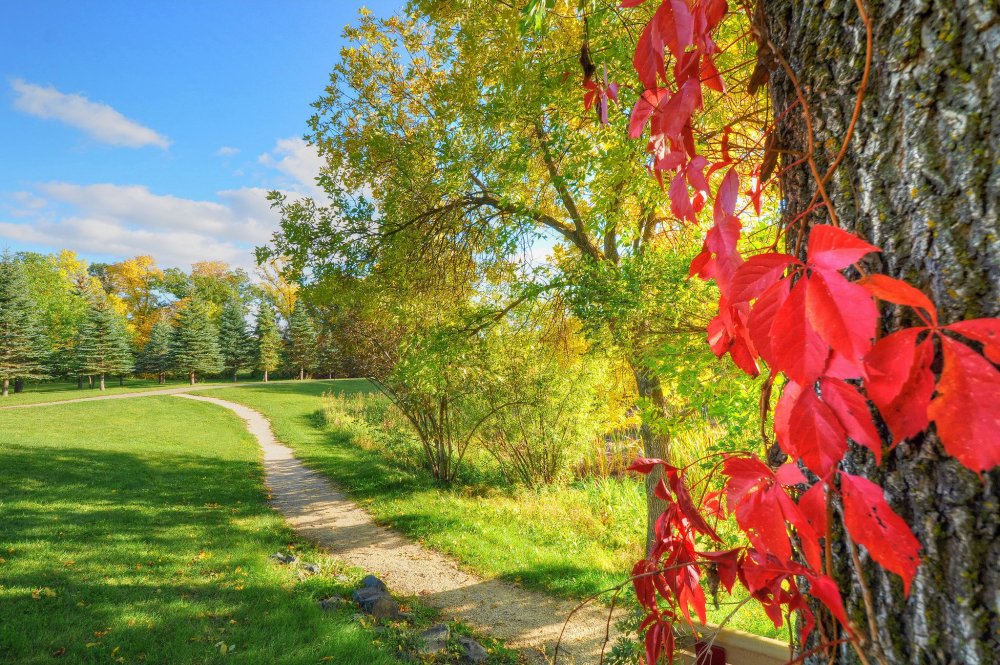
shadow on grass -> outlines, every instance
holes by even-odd
[[[215,663],[234,656],[241,663],[315,663],[330,655],[332,663],[387,664],[393,659],[372,646],[370,635],[350,622],[349,614],[323,615],[310,595],[292,591],[297,582],[291,572],[269,562],[266,556],[294,541],[292,534],[265,504],[260,465],[251,461],[223,460],[199,456],[134,454],[68,447],[27,448],[14,446],[0,449],[0,631],[0,663],[50,663],[54,653],[63,662]],[[237,646],[229,657],[220,653],[219,643]]]

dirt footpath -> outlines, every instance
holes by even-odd
[[[277,442],[265,417],[248,407],[215,398],[180,394],[184,398],[208,402],[233,410],[242,418],[263,449],[267,483],[273,497],[273,504],[300,534],[323,545],[336,557],[381,577],[393,591],[404,595],[419,596],[424,604],[439,609],[446,618],[458,620],[525,652],[531,662],[550,662],[566,618],[577,604],[496,580],[485,580],[462,570],[453,559],[422,546],[387,528],[377,525],[365,510],[353,502],[324,476],[307,468],[294,457],[291,450]],[[607,608],[586,607],[576,613],[565,629],[557,662],[563,665],[591,665],[599,662],[608,619]],[[616,638],[613,627],[609,647]]]

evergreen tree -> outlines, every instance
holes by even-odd
[[[177,314],[177,324],[172,341],[172,359],[175,369],[189,376],[191,384],[194,385],[197,373],[219,373],[222,369],[223,363],[218,344],[218,330],[211,320],[205,303],[198,299],[193,299]]]
[[[103,300],[96,300],[90,306],[86,319],[79,329],[76,350],[77,361],[74,365],[84,374],[99,377],[99,390],[106,390],[105,378],[107,374],[123,376],[132,371],[134,364],[128,331],[124,319],[119,315]]]
[[[312,318],[300,301],[296,306],[291,317],[289,324],[287,349],[289,357],[293,365],[299,368],[299,378],[304,380],[306,369],[314,366],[316,353],[316,331]]]
[[[166,374],[173,370],[172,346],[173,328],[169,321],[161,319],[152,327],[149,340],[139,355],[138,360],[138,371],[157,375],[158,383],[164,383]]]
[[[0,380],[2,384],[2,396],[8,396],[10,380],[15,379],[36,379],[45,377],[46,351],[42,332],[38,324],[38,311],[33,300],[21,265],[6,252],[0,258]]]
[[[246,322],[246,313],[241,302],[234,297],[227,301],[221,313],[219,329],[219,345],[225,369],[231,372],[233,381],[237,380],[238,371],[252,363],[254,349],[254,342],[249,333]]]
[[[277,368],[280,362],[281,340],[275,317],[275,310],[269,303],[261,302],[257,314],[255,326],[256,350],[256,368],[263,372],[263,381],[268,382],[269,372]]]

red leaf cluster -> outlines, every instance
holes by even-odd
[[[728,590],[741,582],[779,626],[785,611],[801,612],[807,633],[814,623],[805,593],[820,601],[850,634],[837,583],[824,575],[823,539],[830,538],[828,520],[839,496],[846,532],[884,568],[900,576],[907,594],[919,565],[919,544],[904,520],[891,509],[877,483],[841,471],[841,463],[852,442],[870,450],[879,465],[885,452],[879,422],[889,431],[888,449],[919,435],[933,423],[945,452],[978,474],[1000,465],[1000,319],[977,319],[940,326],[935,306],[923,292],[904,282],[878,273],[852,280],[844,271],[865,275],[857,263],[880,249],[833,225],[809,227],[805,260],[773,251],[744,258],[739,249],[742,227],[737,209],[741,190],[739,167],[752,171],[746,195],[759,215],[761,208],[761,164],[748,168],[730,155],[729,128],[723,132],[721,160],[710,164],[696,149],[691,123],[709,91],[723,92],[725,86],[714,61],[719,49],[711,36],[729,9],[725,0],[661,0],[639,39],[632,64],[644,88],[631,113],[629,132],[634,139],[649,133],[650,168],[666,190],[673,216],[693,223],[711,201],[713,221],[689,274],[717,283],[720,294],[718,313],[708,326],[708,341],[716,356],[727,355],[748,374],[757,375],[764,366],[788,379],[774,412],[775,439],[791,461],[775,471],[753,457],[727,457],[721,465],[725,491],[694,501],[684,482],[685,471],[658,460],[638,460],[631,469],[644,474],[661,465],[665,475],[656,492],[669,505],[656,524],[656,547],[633,571],[636,592],[648,616],[643,624],[648,664],[673,656],[672,622],[705,619],[704,573],[709,572]],[[911,308],[923,324],[877,339],[881,325],[880,302]],[[749,543],[735,550],[702,551],[697,543],[720,542],[712,521],[731,515]],[[623,0],[622,7],[637,7],[649,0]],[[809,470],[817,480],[811,484],[802,470]],[[709,181],[720,172],[714,192]]]

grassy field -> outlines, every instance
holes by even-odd
[[[332,575],[306,577],[268,560],[269,554],[296,544],[293,534],[266,504],[258,448],[236,416],[215,406],[167,396],[0,412],[0,640],[0,663],[64,663],[324,663],[382,665],[398,662],[385,638],[351,620],[352,608],[324,614],[315,599],[347,592],[360,571],[339,571],[336,563],[298,544],[308,560],[321,561],[326,573],[348,575],[338,583]]]
[[[640,554],[645,535],[644,487],[630,479],[591,481],[537,491],[503,488],[482,484],[442,487],[412,463],[390,458],[378,451],[361,448],[342,432],[332,431],[325,424],[320,396],[326,391],[351,392],[372,390],[366,381],[344,380],[211,390],[210,396],[246,404],[268,417],[278,438],[291,447],[304,462],[338,482],[382,523],[388,524],[438,550],[449,553],[476,572],[561,595],[581,598],[619,584]],[[729,627],[772,637],[783,637],[761,613],[747,606],[729,623]],[[729,612],[726,606],[710,612],[709,621],[720,622]]]

